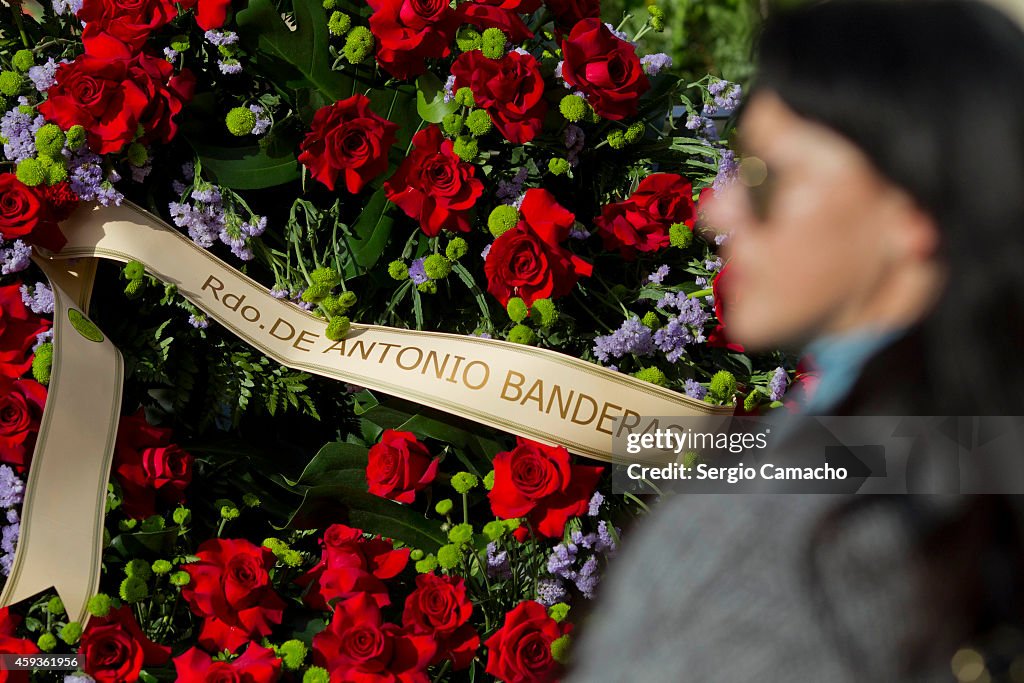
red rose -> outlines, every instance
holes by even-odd
[[[692,229],[696,219],[696,208],[692,196],[692,185],[688,180],[676,174],[664,173],[657,173],[645,177],[630,198],[636,204],[654,220],[659,221],[669,226],[680,223],[685,224]]]
[[[522,218],[519,224],[501,235],[492,245],[485,262],[485,271],[488,281],[488,291],[496,297],[504,307],[512,296],[521,297],[528,306],[536,299],[562,297],[573,289],[580,276],[589,276],[592,272],[592,265],[560,246],[561,242],[566,239],[575,219],[574,215],[556,202],[553,196],[545,190],[535,188],[527,191],[520,210]]]
[[[618,251],[627,260],[634,260],[639,252],[653,252],[669,246],[669,226],[656,220],[632,200],[610,204],[603,207],[601,216],[596,218],[594,222],[602,238],[605,249]]]
[[[128,606],[123,606],[111,611],[106,617],[92,618],[82,636],[79,650],[82,668],[99,683],[129,683],[138,680],[142,666],[160,666],[169,659],[170,648],[153,643],[143,633]]]
[[[715,314],[718,321],[715,329],[708,335],[707,342],[709,346],[725,348],[729,350],[742,353],[745,349],[741,344],[729,341],[727,337],[725,315],[727,297],[732,296],[732,291],[725,288],[726,282],[726,274],[730,266],[726,265],[715,275],[712,281]]]
[[[151,33],[170,22],[178,14],[171,0],[84,0],[76,16],[86,24],[82,32],[82,39],[86,53],[101,57],[128,57],[140,51]]]
[[[561,31],[570,31],[576,24],[584,19],[600,17],[600,0],[545,0],[545,4],[555,17],[556,28]]]
[[[32,641],[16,637],[15,632],[21,620],[20,616],[10,613],[9,608],[5,607],[0,610],[0,654],[14,654],[29,655],[39,653],[38,649]],[[0,683],[29,683],[29,671],[17,671],[4,668],[0,668]]]
[[[563,666],[551,656],[551,643],[572,631],[572,625],[566,622],[558,623],[548,615],[545,607],[534,601],[524,601],[507,613],[503,625],[485,643],[490,653],[485,672],[506,683],[540,683],[556,681],[563,672]]]
[[[367,0],[373,11],[369,21],[369,26],[377,42],[377,60],[384,69],[397,78],[404,79],[414,78],[426,71],[425,59],[447,57],[450,53],[450,47],[458,22],[458,16],[446,0]]]
[[[122,508],[126,515],[138,519],[154,515],[156,498],[171,503],[178,503],[184,501],[184,490],[191,482],[193,457],[178,446],[171,443],[172,430],[151,426],[146,421],[141,407],[134,415],[122,417],[119,423],[113,470],[121,485],[123,493]]]
[[[468,597],[464,580],[460,577],[419,574],[416,578],[416,589],[406,599],[403,615],[403,625],[414,633],[430,635],[438,645],[438,651],[430,665],[435,665],[446,659],[452,660],[454,670],[467,669],[481,643],[477,631],[469,622],[473,606]]]
[[[388,199],[396,204],[409,216],[417,221],[425,234],[434,237],[443,229],[461,232],[470,232],[470,212],[483,192],[483,184],[476,176],[475,166],[462,160],[454,154],[452,141],[444,138],[436,125],[430,125],[416,133],[412,141],[414,149],[384,186]]]
[[[313,637],[314,663],[329,670],[331,683],[365,682],[428,683],[430,679],[425,670],[436,653],[436,645],[430,636],[414,634],[393,624],[384,623],[379,607],[368,595],[360,594],[339,603],[335,608],[328,628]]]
[[[526,517],[537,533],[549,537],[561,537],[566,523],[572,517],[585,514],[603,469],[599,466],[572,465],[568,451],[563,447],[548,446],[517,436],[517,446],[512,450],[497,454],[493,461],[495,475],[493,488],[488,495],[493,513],[503,519]]]
[[[515,11],[491,3],[469,2],[458,5],[456,12],[458,19],[457,23],[472,25],[482,32],[488,28],[498,28],[507,36],[509,41],[514,44],[519,44],[534,37],[533,33]]]
[[[33,451],[47,394],[45,387],[31,379],[21,379],[13,380],[0,376],[0,461],[10,464],[20,470],[28,465]]]
[[[51,325],[49,321],[30,312],[23,302],[20,291],[20,285],[15,284],[0,287],[0,377],[17,378],[27,372],[31,366],[32,360],[31,348],[36,344],[36,336],[50,329]]]
[[[222,661],[213,661],[210,655],[195,647],[191,648],[173,659],[177,677],[175,683],[273,683],[280,678],[281,661],[272,650],[251,641],[245,652],[238,658],[230,662]]]
[[[433,481],[436,475],[438,461],[432,457],[424,444],[416,439],[414,433],[389,429],[384,431],[380,442],[370,448],[366,473],[369,493],[404,503],[413,503],[415,496],[415,492],[423,489]]]
[[[488,59],[478,50],[460,54],[450,70],[455,77],[454,88],[469,87],[473,92],[477,107],[487,110],[497,130],[507,139],[517,145],[532,141],[541,131],[548,106],[544,98],[544,82],[537,60],[531,55],[512,51],[498,60]]]
[[[205,31],[221,28],[225,22],[228,9],[231,4],[230,0],[177,0],[179,5],[185,9],[197,8],[196,23]]]
[[[349,598],[358,594],[367,594],[381,607],[389,605],[391,601],[385,581],[399,575],[407,566],[410,552],[409,548],[395,549],[392,543],[380,537],[366,538],[361,530],[335,523],[326,530],[321,541],[323,550],[320,562],[295,582],[301,586],[310,588],[304,597],[307,604],[315,609],[328,610],[331,601]]]
[[[42,246],[53,251],[59,251],[67,241],[57,227],[56,222],[66,217],[63,212],[66,206],[63,192],[49,188],[31,188],[25,185],[12,173],[0,174],[0,236],[7,240],[23,238],[25,242]],[[53,205],[46,199],[51,196],[62,203]],[[52,187],[67,186],[66,182]],[[78,198],[70,193],[76,203]]]
[[[86,129],[89,146],[97,154],[115,153],[133,141],[140,125],[144,129],[143,142],[169,142],[178,130],[173,119],[190,97],[194,78],[188,70],[173,76],[173,67],[164,60],[143,54],[131,59],[105,59],[83,53],[72,62],[58,65],[55,83],[47,92],[47,100],[39,105],[39,112],[65,130],[76,124]]]
[[[301,153],[297,159],[310,169],[311,175],[333,191],[339,173],[343,172],[347,190],[354,194],[360,192],[365,185],[388,169],[388,150],[395,142],[398,126],[373,112],[368,98],[359,93],[349,98],[319,109],[311,122],[311,129],[301,144]]]
[[[637,114],[639,97],[651,87],[633,45],[616,37],[600,19],[590,18],[577,23],[562,44],[564,59],[562,73],[563,79],[570,85],[586,94],[588,101],[599,115],[612,120],[620,120]]]
[[[475,4],[491,6],[521,14],[531,14],[541,6],[541,0],[474,0]]]
[[[274,562],[273,555],[267,548],[259,547],[244,539],[211,539],[202,543],[196,553],[200,561],[184,566],[191,577],[190,583],[181,592],[194,613],[205,618],[198,640],[202,647],[215,651],[226,649],[234,651],[254,637],[269,635],[273,627],[281,622],[286,604],[273,589],[268,573]]]

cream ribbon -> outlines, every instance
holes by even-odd
[[[85,617],[85,603],[98,586],[106,489],[117,424],[122,379],[120,355],[109,341],[95,342],[80,336],[69,324],[68,311],[85,309],[97,258],[142,262],[150,275],[178,287],[178,292],[244,341],[285,366],[392,394],[500,429],[604,461],[612,461],[612,431],[618,417],[625,429],[643,429],[642,418],[658,416],[722,417],[732,414],[732,406],[715,406],[557,352],[501,341],[446,333],[354,324],[344,340],[335,342],[325,337],[326,321],[269,294],[267,289],[196,245],[155,216],[127,202],[119,207],[83,207],[60,226],[69,240],[60,253],[37,259],[55,286],[55,354],[50,390],[28,480],[21,535],[12,572],[0,600],[4,606],[55,585],[70,614]],[[68,291],[77,293],[80,308],[76,310]]]

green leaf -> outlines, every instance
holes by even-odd
[[[341,485],[326,485],[311,488],[307,491],[301,504],[288,521],[288,528],[318,528],[338,522],[389,538],[395,539],[426,552],[434,552],[443,544],[447,542],[439,522],[425,518],[422,514],[404,505],[354,488]]]
[[[330,35],[327,26],[327,18],[319,0],[293,0],[295,31],[291,30],[283,20],[273,0],[250,0],[248,6],[236,15],[240,36],[250,51],[287,65],[296,76],[285,81],[286,86],[293,89],[303,89],[310,85],[331,100],[346,99],[352,93],[352,82],[350,78],[331,69],[331,59],[328,47]]]
[[[429,71],[417,78],[416,82],[417,92],[416,100],[418,113],[423,120],[432,123],[440,123],[445,116],[456,111],[459,105],[455,101],[445,102],[443,85],[436,75]]]
[[[394,218],[389,215],[391,205],[386,196],[386,191],[382,187],[373,194],[355,222],[351,227],[356,236],[351,240],[354,259],[358,265],[366,269],[372,268],[380,258],[388,244],[394,222]]]
[[[307,465],[298,479],[291,485],[300,485],[313,486],[340,483],[358,488],[360,481],[365,487],[365,473],[368,457],[368,448],[350,443],[332,442],[324,445]]]
[[[256,145],[244,147],[223,147],[201,143],[190,138],[189,142],[199,157],[204,171],[211,173],[217,183],[235,190],[246,190],[261,189],[278,186],[297,180],[301,174],[296,156],[292,150],[284,149],[271,149],[265,150]]]

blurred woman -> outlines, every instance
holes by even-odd
[[[728,234],[728,335],[750,350],[803,346],[816,361],[822,378],[805,411],[841,415],[1024,415],[1024,117],[1024,32],[1003,13],[973,0],[867,1],[817,3],[769,18],[760,41],[757,79],[738,123],[743,161],[739,180],[720,192],[707,212],[708,223]],[[582,629],[569,681],[836,681],[999,680],[1024,675],[1024,640],[1017,629],[1024,617],[1024,518],[1013,497],[692,495],[668,500],[625,544],[602,589],[602,597]]]

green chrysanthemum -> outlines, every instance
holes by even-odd
[[[562,115],[570,122],[578,122],[586,118],[589,113],[589,107],[586,101],[578,95],[570,94],[562,98],[559,104],[559,109]]]
[[[450,482],[452,487],[460,494],[466,494],[479,484],[479,478],[470,472],[462,471],[453,475]]]
[[[511,297],[506,305],[506,310],[510,318],[513,322],[520,323],[527,317],[528,309],[523,299],[519,297]]]
[[[549,171],[556,176],[566,175],[571,169],[571,164],[566,158],[556,157],[549,160],[548,167]]]
[[[14,71],[0,71],[0,94],[9,97],[15,97],[21,90],[24,80],[22,75]]]
[[[301,667],[307,655],[308,649],[303,641],[296,639],[291,639],[281,644],[276,650],[277,654],[281,659],[284,670],[295,671]]]
[[[663,387],[668,385],[668,381],[664,372],[660,369],[656,367],[646,367],[633,374],[638,379],[658,385]]]
[[[496,238],[500,236],[517,225],[520,219],[519,211],[513,206],[503,204],[494,208],[488,218],[488,228],[491,234]]]
[[[451,263],[444,255],[438,254],[430,254],[424,258],[423,265],[424,271],[429,278],[434,279],[442,279],[448,276],[451,271]]]
[[[336,316],[330,320],[324,335],[331,341],[339,341],[345,338],[351,327],[351,320],[346,316]]]
[[[661,326],[661,322],[659,317],[655,311],[648,311],[643,317],[641,321],[643,325],[652,330],[658,330]]]
[[[455,141],[453,147],[453,152],[462,160],[468,162],[473,162],[479,156],[479,144],[477,140],[471,137],[465,136],[460,136]]]
[[[60,155],[66,141],[66,137],[62,130],[56,124],[48,123],[41,126],[36,132],[35,137],[35,147],[38,152],[52,157],[56,157]]]
[[[419,573],[423,574],[433,572],[438,566],[438,559],[432,554],[420,560],[415,563],[415,570]]]
[[[325,669],[318,666],[312,666],[303,673],[302,683],[330,683],[330,673]]]
[[[20,72],[27,72],[35,63],[33,52],[28,49],[20,49],[12,56],[12,65],[14,69]]]
[[[735,376],[731,372],[724,370],[719,370],[711,379],[708,390],[710,395],[722,402],[730,402],[736,391],[737,383]]]
[[[67,644],[72,645],[78,641],[82,634],[82,626],[80,622],[73,621],[66,624],[61,628],[60,635],[61,640]]]
[[[40,651],[45,652],[52,651],[57,645],[57,638],[51,633],[42,633],[37,640],[36,644]]]
[[[124,569],[126,576],[132,577],[133,576],[145,581],[149,580],[152,575],[152,570],[150,564],[144,560],[137,558],[131,560],[126,564]]]
[[[98,593],[90,598],[87,603],[87,611],[92,615],[98,617],[104,617],[108,615],[113,606],[112,598],[108,595],[103,593]]]
[[[508,40],[504,32],[500,28],[492,27],[486,29],[482,35],[482,44],[481,48],[484,56],[490,59],[500,59],[505,53],[505,47]]]
[[[455,237],[450,241],[446,247],[445,254],[448,259],[455,262],[468,253],[468,243],[463,237]]]
[[[172,514],[173,522],[177,525],[182,526],[187,524],[191,521],[192,515],[190,509],[183,507],[177,507]]]
[[[338,36],[342,36],[349,32],[352,26],[352,20],[349,15],[339,11],[333,11],[329,19],[328,24],[329,32],[333,35]]]
[[[493,130],[493,123],[487,111],[479,109],[470,112],[466,120],[471,135],[478,137],[485,135]]]
[[[558,312],[553,302],[549,299],[539,299],[532,302],[530,315],[531,319],[535,320],[540,327],[548,327],[554,324],[558,318]]]
[[[170,584],[180,587],[188,586],[191,581],[191,576],[188,572],[181,570],[183,571],[178,571],[171,575],[170,580]]]
[[[472,525],[463,523],[456,525],[449,530],[448,535],[449,540],[454,544],[461,545],[471,542],[473,537],[473,529]]]
[[[48,385],[50,380],[51,374],[53,355],[53,345],[49,341],[37,347],[32,364],[32,374],[35,380],[41,384]]]
[[[452,511],[454,504],[451,499],[446,498],[438,501],[435,505],[435,510],[439,515],[444,516],[448,515]]]
[[[61,615],[65,613],[65,607],[60,597],[58,596],[54,596],[47,601],[46,610],[53,615]]]
[[[511,342],[527,345],[532,345],[536,343],[536,335],[531,328],[523,324],[518,324],[509,331],[506,339]]]
[[[388,272],[390,277],[396,280],[401,281],[407,279],[409,276],[407,264],[399,260],[394,260],[388,264]]]
[[[470,52],[474,50],[481,49],[482,45],[482,36],[474,27],[467,25],[463,25],[458,31],[456,35],[456,45],[461,52]]]
[[[34,187],[44,184],[47,178],[46,170],[43,165],[38,159],[32,158],[26,158],[18,163],[16,169],[16,177],[27,186]]]
[[[138,577],[129,576],[122,581],[120,585],[119,592],[121,599],[130,604],[139,602],[149,596],[149,590],[146,582]]]
[[[130,164],[136,167],[142,167],[149,159],[149,154],[145,146],[137,142],[130,144],[126,151],[126,157]]]
[[[239,106],[231,109],[227,114],[225,118],[226,127],[230,133],[236,136],[244,136],[250,134],[256,125],[256,114],[246,107]]]
[[[491,541],[496,541],[503,537],[506,534],[507,530],[504,524],[500,521],[495,520],[485,524],[483,527],[483,534]]]
[[[475,105],[475,97],[470,87],[460,87],[455,94],[455,101],[459,106],[474,107]]]
[[[462,551],[459,546],[452,544],[448,544],[439,548],[437,552],[437,560],[442,569],[450,570],[459,565],[462,559]]]
[[[671,226],[669,232],[670,245],[674,247],[685,249],[691,245],[693,240],[693,234],[691,229],[686,225],[682,223],[678,223]]]
[[[626,145],[626,140],[624,132],[620,129],[616,129],[609,132],[607,136],[607,140],[611,148],[618,150],[624,148]]]
[[[80,148],[85,143],[86,137],[86,132],[84,126],[76,124],[71,127],[67,132],[66,137],[66,144],[69,149],[74,151]]]
[[[465,124],[465,117],[458,113],[453,112],[444,116],[441,123],[443,129],[446,134],[453,137],[460,135]]]
[[[493,469],[484,476],[483,483],[485,490],[491,491],[493,488],[495,480],[495,473]]]
[[[642,121],[638,121],[631,124],[624,133],[624,138],[627,144],[633,144],[639,141],[643,136],[645,132],[645,125]]]
[[[153,562],[151,566],[152,572],[158,576],[162,576],[168,574],[173,570],[173,566],[169,561],[162,559],[158,559]]]
[[[555,621],[560,623],[566,619],[570,610],[570,606],[562,601],[549,607],[548,612],[549,616]]]
[[[375,41],[371,31],[366,26],[355,26],[348,32],[343,50],[343,54],[348,61],[353,64],[359,64],[366,60],[374,51]]]
[[[567,663],[569,658],[570,638],[569,634],[566,634],[552,641],[550,648],[551,650],[551,655],[553,659],[560,663]]]

